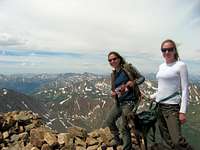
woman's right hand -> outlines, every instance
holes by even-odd
[[[111,95],[114,99],[115,98],[117,94],[115,93],[117,92],[111,91]]]
[[[179,113],[179,119],[181,124],[184,124],[186,121],[186,117],[185,113]]]

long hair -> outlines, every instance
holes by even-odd
[[[110,53],[109,51],[108,57],[109,59],[109,56],[113,54],[114,55],[118,58],[120,59],[120,65],[122,65],[126,64],[126,62],[124,58],[117,52],[115,51],[111,51]]]
[[[173,45],[175,51],[175,55],[174,56],[175,60],[180,60],[180,59],[177,48],[176,44],[173,40],[169,39],[167,39],[163,41],[161,45],[161,49],[162,49],[164,44],[169,42],[170,43]]]

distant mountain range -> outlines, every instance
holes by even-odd
[[[110,75],[97,75],[89,73],[77,74],[73,73],[65,74],[45,74],[35,75],[31,74],[19,75],[0,75],[0,112],[6,112],[16,110],[30,110],[41,115],[48,126],[60,132],[65,131],[68,127],[76,125],[86,128],[90,131],[90,130],[101,127],[102,122],[109,111],[113,103],[113,101],[110,96]],[[190,102],[188,114],[188,123],[184,127],[184,133],[195,140],[196,134],[200,135],[200,124],[199,126],[200,118],[200,88],[199,79],[193,78],[189,88],[190,90]],[[148,95],[155,92],[157,84],[152,73],[151,75],[146,75],[146,82],[140,87],[145,94]],[[147,102],[141,102],[140,110],[144,109],[150,104]]]
[[[0,88],[3,88],[12,89],[19,92],[29,94],[35,91],[42,85],[49,82],[54,80],[57,76],[45,74],[36,75],[34,74],[14,74],[12,75],[0,75]]]
[[[82,74],[69,73],[61,74],[50,74],[45,73],[41,74],[18,74],[6,75],[0,74],[0,88],[5,88],[10,89],[26,94],[31,94],[38,91],[38,89],[40,89],[45,86],[48,85],[54,81],[60,81],[65,80],[71,77],[79,75],[84,75]],[[191,83],[194,83],[200,86],[200,76],[196,75],[189,75],[189,79]],[[146,79],[153,81],[155,81],[156,80],[155,75],[154,73],[148,73],[150,74],[145,74]],[[110,78],[110,75],[102,75],[102,77]],[[96,75],[92,74],[95,76],[99,76],[100,78],[100,75]],[[84,73],[85,75],[91,73]],[[57,86],[56,84],[55,86]]]

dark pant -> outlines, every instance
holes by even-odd
[[[108,126],[110,128],[111,132],[115,137],[119,137],[119,129],[117,127],[116,122],[120,116],[121,118],[122,116],[122,122],[120,124],[120,130],[122,135],[123,145],[123,150],[130,150],[132,149],[131,138],[130,129],[128,128],[126,116],[132,111],[134,107],[133,103],[123,103],[125,104],[118,105],[114,104],[108,116],[107,117],[105,122],[103,126],[104,127]]]
[[[160,131],[162,139],[163,138],[167,145],[169,145],[171,149],[191,150],[192,150],[191,146],[188,144],[184,137],[182,137],[181,130],[181,125],[179,119],[179,112],[180,108],[179,105],[160,104],[159,104],[158,111],[159,118],[158,119],[158,124]]]

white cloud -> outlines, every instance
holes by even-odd
[[[142,0],[70,0],[0,0],[0,49],[9,49],[44,50],[55,51],[55,50],[71,52],[78,51],[84,53],[91,53],[98,52],[106,57],[106,53],[110,50],[116,50],[123,54],[134,55],[136,53],[142,56],[147,53],[148,59],[152,60],[153,65],[157,64],[161,61],[160,44],[165,38],[171,38],[181,44],[180,49],[180,55],[186,59],[197,59],[196,50],[199,49],[199,37],[200,33],[199,20],[200,15],[198,9],[200,5],[198,0],[191,1],[183,0],[167,0],[169,1],[157,0],[148,1]],[[134,58],[139,65],[147,62],[146,58]],[[148,68],[143,65],[144,69],[148,71]],[[102,65],[106,63],[105,62],[101,62]],[[92,66],[87,68],[96,68]]]

